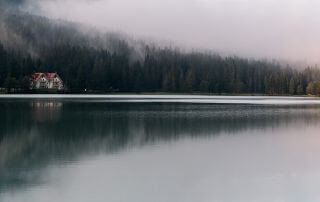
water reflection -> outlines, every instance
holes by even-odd
[[[195,139],[212,138],[224,135],[234,136],[248,134],[254,137],[258,131],[265,131],[271,129],[281,134],[303,127],[314,127],[320,122],[320,106],[266,106],[244,105],[179,104],[153,103],[122,103],[78,102],[71,100],[58,100],[43,99],[39,100],[0,100],[0,195],[11,190],[15,191],[25,187],[36,186],[47,183],[44,172],[52,165],[66,165],[77,161],[86,156],[95,156],[99,154],[112,154],[146,146],[169,143],[185,139]],[[282,130],[287,132],[278,132]],[[225,166],[234,166],[230,164]]]
[[[55,100],[39,100],[35,99],[37,100],[33,100],[30,102],[33,114],[33,117],[38,121],[45,121],[49,120],[51,121],[60,119],[59,118],[60,114],[63,103],[61,101]]]

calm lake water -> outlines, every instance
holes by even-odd
[[[261,97],[195,96],[126,96],[34,95],[1,95],[0,100],[0,202],[148,202],[261,202],[285,201],[292,202],[307,202],[320,201],[320,100],[316,98],[288,97]]]

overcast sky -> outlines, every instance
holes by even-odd
[[[137,37],[145,36],[175,41],[179,44],[183,44],[190,47],[211,49],[217,51],[244,56],[274,59],[285,59],[297,61],[320,62],[320,0],[314,0],[43,0],[37,2],[40,9],[36,11],[50,17],[82,22],[93,25],[105,30],[121,31]]]

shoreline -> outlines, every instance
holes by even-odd
[[[0,102],[31,101],[39,104],[48,102],[49,106],[55,102],[74,101],[85,102],[94,104],[101,103],[160,103],[173,104],[171,103],[180,104],[211,104],[234,105],[249,105],[272,106],[311,106],[313,105],[320,106],[320,97],[288,96],[237,96],[215,95],[185,95],[151,94],[110,94],[106,95],[98,94],[49,94],[2,94],[0,97]]]
[[[301,95],[281,94],[262,94],[242,93],[238,94],[220,93],[221,94],[215,93],[204,93],[198,92],[190,93],[176,92],[178,93],[158,92],[119,92],[101,93],[97,92],[87,93],[67,93],[69,92],[61,93],[55,93],[45,92],[41,93],[29,92],[23,92],[19,93],[0,93],[0,97],[4,96],[13,95],[11,96],[18,95],[69,95],[77,95],[90,96],[98,95],[96,96],[121,95],[141,95],[170,96],[170,95],[175,96],[223,96],[238,97],[242,96],[259,97],[261,96],[266,97],[313,97],[317,98],[319,96],[311,95]]]
[[[0,94],[0,99],[10,99],[8,98],[21,99],[43,98],[52,99],[58,98],[65,99],[63,98],[69,99],[67,98],[74,99],[82,99],[80,98],[89,99],[113,99],[126,100],[124,99],[132,100],[137,99],[139,100],[144,99],[148,100],[149,99],[159,99],[161,100],[166,99],[171,100],[178,99],[176,100],[185,99],[192,99],[190,100],[197,99],[195,100],[204,99],[250,99],[254,100],[261,99],[284,99],[282,98],[289,99],[316,99],[320,98],[316,96],[300,95],[278,95],[248,94],[201,94],[169,93],[121,93],[99,94],[77,94],[72,94]]]

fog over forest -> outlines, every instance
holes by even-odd
[[[315,63],[319,62],[318,55],[319,50],[318,46],[320,29],[318,25],[320,17],[316,8],[320,7],[320,2],[314,1],[285,0],[280,2],[276,0],[264,0],[260,1],[248,0],[141,0],[24,0],[1,0],[4,2],[8,2],[32,13],[49,17],[74,21],[93,25],[103,30],[114,31],[120,31],[138,37],[150,37],[167,41],[172,41],[187,47],[208,49],[227,54],[236,54],[242,56],[274,59]]]
[[[217,0],[213,1],[199,0],[175,0],[171,1],[145,0],[64,0],[0,0],[0,88],[10,92],[30,89],[30,76],[35,72],[58,72],[69,92],[102,92],[150,92],[236,94],[303,95],[309,94],[320,95],[320,71],[317,67],[318,57],[318,31],[315,9],[317,3],[302,3],[297,0],[277,2],[273,0],[264,0],[257,3],[251,0]]]
[[[252,0],[23,0],[15,0],[27,10],[33,13],[53,18],[64,19],[93,25],[103,30],[114,31],[120,31],[136,37],[150,37],[167,41],[172,41],[185,47],[210,49],[225,54],[235,54],[241,56],[284,60],[293,62],[297,61],[315,63],[319,62],[318,54],[319,50],[319,39],[320,29],[319,24],[320,18],[318,10],[320,1],[282,0],[262,0],[258,1]]]

